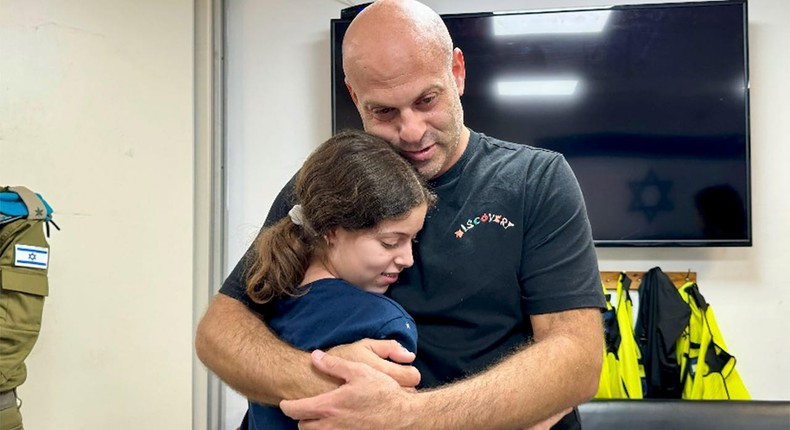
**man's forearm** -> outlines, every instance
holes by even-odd
[[[599,378],[602,356],[602,332],[599,310],[595,309],[572,310],[573,315],[565,315],[562,323],[552,322],[540,337],[536,336],[536,343],[519,351],[483,373],[455,384],[431,391],[421,392],[417,396],[418,403],[414,409],[419,416],[422,428],[443,429],[499,429],[528,428],[565,409],[588,400],[595,394]]]
[[[317,373],[311,365],[309,354],[292,347],[281,340],[269,330],[263,322],[242,303],[222,294],[218,294],[211,303],[197,329],[195,344],[197,355],[207,367],[232,388],[248,398],[261,403],[276,404],[281,400],[299,398],[315,395],[336,388],[338,384],[324,375]]]

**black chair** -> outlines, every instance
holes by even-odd
[[[703,430],[790,430],[790,401],[705,401],[644,399],[646,400],[606,400],[592,401],[579,406],[582,428],[586,430],[624,430],[628,429],[649,430],[669,430],[678,429]]]

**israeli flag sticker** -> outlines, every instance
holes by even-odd
[[[47,269],[48,265],[48,256],[49,252],[48,248],[33,246],[29,245],[15,244],[15,261],[14,265],[18,267],[23,267],[39,269]]]

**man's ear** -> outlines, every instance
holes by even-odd
[[[355,92],[350,84],[346,78],[344,82],[347,89],[355,106],[359,109],[357,96]]]
[[[465,85],[465,62],[463,52],[458,48],[454,48],[452,56],[452,72],[458,91],[459,96],[463,96]]]

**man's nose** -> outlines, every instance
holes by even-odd
[[[420,113],[410,109],[406,109],[401,112],[399,135],[401,141],[412,144],[420,142],[426,130],[426,124]]]

